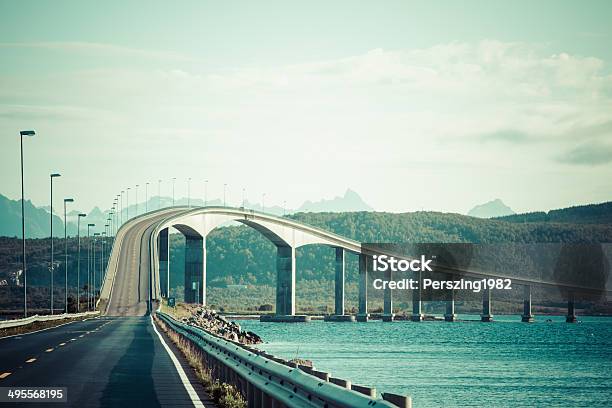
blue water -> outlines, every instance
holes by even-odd
[[[540,315],[533,324],[520,323],[520,316],[496,316],[497,321],[492,323],[468,322],[405,322],[331,323],[316,321],[306,324],[263,323],[256,321],[239,321],[243,329],[255,331],[267,342],[259,347],[283,358],[305,358],[313,361],[317,369],[330,372],[333,376],[348,379],[357,384],[376,387],[379,393],[385,391],[412,395],[414,407],[464,407],[468,406],[507,407],[612,407],[612,318],[596,317],[583,317],[578,324],[566,324],[563,317],[550,317],[554,322],[548,322]],[[472,319],[477,317],[465,315],[459,318]]]

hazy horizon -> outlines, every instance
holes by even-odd
[[[150,195],[157,195],[157,179],[163,179],[161,195],[171,196],[171,177],[176,177],[176,198],[187,196],[187,178],[192,176],[191,195],[203,197],[204,179],[208,179],[208,199],[222,199],[224,182],[228,184],[227,204],[239,205],[244,187],[249,202],[258,203],[266,192],[266,204],[298,208],[303,202],[334,198],[350,188],[378,211],[401,212],[423,210],[465,213],[472,207],[499,198],[516,212],[540,211],[612,200],[608,179],[612,179],[612,34],[610,1],[592,1],[587,4],[555,1],[525,2],[476,1],[465,4],[397,1],[384,3],[324,2],[292,3],[278,2],[217,4],[189,1],[174,4],[159,2],[26,2],[0,3],[0,131],[2,135],[0,194],[20,200],[19,159],[19,130],[33,128],[39,135],[24,140],[26,197],[38,206],[48,205],[49,172],[63,173],[54,184],[54,204],[58,209],[64,197],[75,197],[74,208],[109,208],[119,191],[140,184],[151,183]]]

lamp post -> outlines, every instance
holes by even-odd
[[[287,215],[286,214],[286,200],[284,200],[283,203],[283,216]]]
[[[266,195],[265,191],[262,195],[262,212],[265,212],[265,199]]]
[[[78,248],[77,253],[78,251],[77,258],[78,258],[77,265],[77,314],[80,309],[80,266],[81,262],[80,247],[80,219],[87,216],[83,213],[79,213],[77,217],[77,244]]]
[[[138,189],[139,185],[137,184],[136,183],[135,190],[135,195],[136,193],[135,202],[136,208],[135,215],[138,216]]]
[[[92,305],[92,309],[95,309],[96,299],[97,296],[96,291],[96,247],[97,239],[96,237],[100,236],[100,233],[95,232],[97,233],[92,234],[94,235],[93,247],[92,252],[92,274],[93,272],[92,279],[93,294]]]
[[[53,179],[62,176],[58,173],[50,174],[50,228],[51,260],[50,265],[51,283],[50,306],[51,306],[50,311],[53,316],[54,313],[54,296],[53,292],[54,288],[54,250],[53,227]]]
[[[100,274],[100,282],[99,286],[101,292],[101,287],[102,283],[104,280],[106,275],[105,260],[105,256],[104,245],[105,247],[107,233],[102,231],[101,236],[102,234],[101,243],[101,256],[100,263],[101,267]],[[109,225],[105,225],[105,230],[108,226]]]
[[[145,185],[145,213],[149,212],[148,211],[148,188],[149,182],[146,182]]]
[[[223,206],[226,207],[226,191],[227,183],[224,183],[223,198]]]
[[[131,188],[129,186],[126,190],[126,222],[129,221],[130,217],[129,216],[129,192]]]
[[[208,180],[204,180],[204,206],[207,206],[207,190]]]
[[[188,197],[188,208],[190,208],[190,184],[191,178],[188,178],[187,181]]]
[[[175,183],[176,177],[173,177],[172,180],[172,205],[174,208],[175,204]]]
[[[87,229],[88,245],[88,265],[87,269],[88,275],[87,295],[88,299],[88,311],[90,310],[91,304],[91,270],[90,272],[91,265],[91,250],[90,229],[91,227],[95,227],[95,223],[88,223]]]
[[[123,197],[124,191],[123,189],[120,193],[120,223],[122,226],[124,222],[123,217],[124,210],[123,201]]]
[[[242,207],[244,210],[245,206],[245,188],[242,188]]]
[[[67,220],[66,211],[67,203],[71,203],[75,200],[71,198],[64,198],[64,218],[65,240],[65,313],[68,314],[68,302],[67,304],[68,296],[68,264],[67,243]]]
[[[158,211],[161,207],[161,197],[160,193],[161,189],[161,184],[162,180],[160,179],[158,179],[158,198],[157,202],[158,206]]]
[[[36,134],[34,130],[25,130],[20,132],[20,151],[21,173],[21,198],[22,232],[22,268],[24,279],[24,317],[27,317],[27,280],[26,257],[25,229],[24,201],[24,176],[23,153],[23,136],[33,136]]]

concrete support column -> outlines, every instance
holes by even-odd
[[[277,268],[276,310],[276,315],[295,315],[295,248],[288,246],[277,246],[277,258],[276,262]]]
[[[186,236],[185,245],[185,282],[184,295],[185,303],[202,303],[203,299],[205,282],[203,281],[205,264],[204,261],[204,239],[200,236]]]
[[[483,292],[483,311],[481,315],[481,321],[484,322],[489,322],[493,321],[493,315],[490,313],[492,312],[491,305],[491,289],[485,289]]]
[[[367,305],[368,301],[367,297],[368,287],[368,257],[364,254],[360,253],[359,256],[359,308],[357,318],[358,321],[367,322],[369,318],[369,315],[367,311]]]
[[[335,315],[344,315],[345,311],[345,252],[343,248],[335,248]]]
[[[413,302],[413,310],[411,318],[412,321],[417,322],[422,321],[424,316],[422,312],[422,300],[421,302],[422,294],[422,275],[421,271],[416,272],[416,278],[418,281],[418,289],[412,290]]]
[[[384,303],[382,320],[386,322],[393,321],[394,318],[393,309],[392,290],[387,285],[384,290]],[[392,273],[391,268],[387,268],[387,269],[384,273],[384,279],[388,282],[392,280]]]
[[[529,285],[525,285],[524,288],[524,310],[521,318],[522,322],[532,322],[534,321],[534,317],[531,311],[532,302],[531,301],[531,286]]]
[[[568,300],[568,312],[566,318],[566,322],[571,323],[576,323],[577,321],[576,315],[575,312],[575,307],[574,298],[571,294]]]
[[[446,301],[446,311],[444,317],[446,322],[453,322],[456,320],[455,307],[455,293],[454,289],[451,289],[448,293],[448,298]]]
[[[163,297],[169,297],[169,230],[170,229],[166,228],[161,230],[158,236],[158,265],[160,284],[160,290]]]

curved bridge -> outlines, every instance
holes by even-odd
[[[219,207],[205,207],[195,208],[175,207],[144,214],[129,221],[119,230],[111,254],[109,265],[100,296],[100,308],[108,315],[142,315],[147,312],[149,300],[158,300],[168,294],[169,282],[169,228],[174,227],[186,237],[185,268],[185,302],[206,304],[206,237],[214,229],[229,222],[239,222],[258,231],[277,247],[276,315],[295,315],[296,248],[311,244],[322,244],[336,248],[336,314],[344,315],[345,252],[361,254],[361,243],[321,229],[288,219],[241,208]],[[360,310],[367,310],[367,305],[360,302]],[[365,268],[365,259],[360,264],[360,269]],[[363,288],[367,290],[364,280]]]
[[[368,321],[368,264],[367,257],[375,253],[371,248],[365,248],[358,242],[321,229],[289,219],[242,208],[218,207],[171,207],[141,215],[126,222],[119,230],[115,239],[101,291],[98,307],[104,314],[116,316],[144,315],[151,309],[151,302],[168,296],[170,271],[169,256],[169,228],[173,227],[185,236],[184,302],[206,304],[206,238],[212,230],[229,222],[239,222],[258,231],[276,246],[276,316],[294,316],[296,311],[295,295],[296,281],[296,249],[308,244],[321,244],[335,248],[335,316],[331,320],[353,320],[354,316],[345,316],[345,256],[347,252],[359,255],[359,300],[357,320]],[[464,269],[460,270],[442,267],[436,270],[453,274],[459,272],[463,275],[480,279],[485,277],[512,278],[513,282],[525,287],[523,321],[531,321],[531,286],[559,286],[559,283],[504,275],[497,272],[486,272]],[[384,291],[384,309],[383,320],[393,320],[392,290],[387,287]],[[483,290],[483,321],[491,321],[491,289]],[[421,311],[421,294],[419,289],[413,299],[413,311],[412,320],[419,321],[424,317]],[[454,291],[450,291],[445,318],[450,321],[455,320],[454,301]],[[573,299],[568,299],[568,321],[575,321]],[[584,289],[571,286],[566,289]]]

